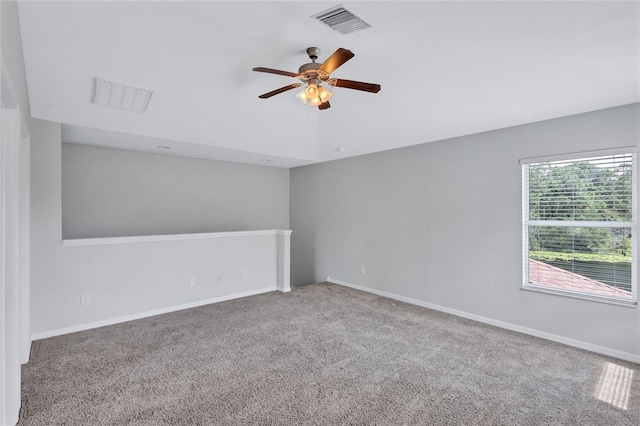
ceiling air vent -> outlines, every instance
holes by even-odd
[[[112,107],[125,110],[139,112],[145,112],[151,96],[153,92],[149,90],[125,85],[96,77],[95,82],[95,89],[93,101],[94,104]]]
[[[312,16],[327,25],[331,28],[343,34],[347,34],[366,29],[372,26],[361,18],[341,6],[338,6]]]

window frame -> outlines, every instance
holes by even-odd
[[[638,237],[637,232],[638,212],[637,208],[638,200],[638,147],[623,147],[614,149],[580,152],[556,155],[520,159],[522,186],[522,285],[521,289],[569,297],[632,307],[637,307],[638,301]],[[532,164],[561,161],[578,161],[596,157],[619,155],[621,154],[632,155],[632,161],[632,211],[631,222],[612,222],[580,221],[581,225],[609,228],[622,227],[631,228],[631,249],[632,253],[631,260],[631,299],[624,299],[619,297],[602,295],[566,289],[555,288],[529,282],[529,227],[538,225],[549,226],[577,227],[576,221],[546,220],[548,221],[529,220],[529,166]]]

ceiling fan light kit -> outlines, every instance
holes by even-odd
[[[321,111],[330,108],[329,101],[333,95],[331,91],[320,84],[325,83],[331,87],[339,87],[375,93],[380,92],[381,86],[376,84],[330,78],[330,74],[354,56],[352,52],[343,48],[338,48],[323,64],[315,63],[321,50],[316,47],[308,47],[307,53],[312,62],[302,65],[296,73],[261,67],[253,68],[253,71],[269,73],[297,78],[303,83],[296,83],[262,94],[258,98],[265,99],[292,89],[299,87],[303,84],[307,85],[295,96],[302,102],[311,106],[317,106]]]
[[[312,106],[317,106],[321,104],[329,101],[332,96],[332,92],[321,86],[318,81],[308,82],[308,86],[298,93],[296,96],[303,103],[308,104]]]

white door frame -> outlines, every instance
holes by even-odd
[[[21,147],[28,136],[24,135],[26,128],[17,98],[7,81],[5,72],[0,72],[0,264],[0,424],[12,425],[18,421],[20,408],[21,380],[21,359],[25,348],[23,335],[29,331],[22,324],[22,305],[27,306],[26,313],[28,316],[28,282],[23,281],[30,276],[21,277],[21,271],[29,267],[28,245],[23,248],[24,231],[29,228],[29,223],[25,221],[22,197],[29,195],[29,189],[25,194],[21,193],[28,181],[24,182],[23,164],[28,161],[29,152]],[[27,293],[21,294],[23,286]]]

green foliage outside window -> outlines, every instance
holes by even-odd
[[[627,222],[632,221],[632,170],[630,162],[619,163],[612,167],[604,167],[596,162],[583,161],[561,165],[546,163],[532,165],[529,169],[529,220],[551,220]],[[540,227],[530,230],[529,236],[530,251],[602,255],[617,254],[626,258],[631,256],[631,237],[630,228],[570,227]]]

